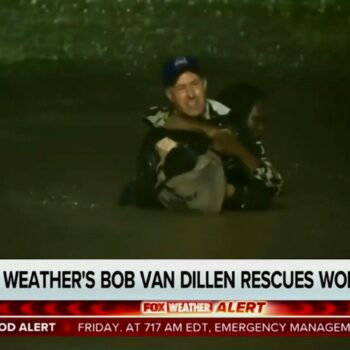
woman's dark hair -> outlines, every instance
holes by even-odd
[[[217,100],[231,109],[230,115],[231,127],[238,133],[240,142],[254,155],[259,156],[262,149],[256,144],[256,139],[253,138],[247,125],[248,116],[254,105],[258,102],[266,99],[264,92],[259,87],[246,83],[236,83],[228,86],[218,95]]]
[[[266,99],[265,93],[258,87],[247,83],[235,83],[230,85],[223,89],[217,97],[217,100],[225,105],[231,109],[231,114],[238,124],[242,126],[246,123],[247,118],[251,110],[255,103],[262,100]]]

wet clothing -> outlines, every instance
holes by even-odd
[[[199,160],[207,151],[211,152],[211,140],[205,135],[198,132],[178,130],[168,130],[163,127],[171,112],[168,108],[151,107],[144,120],[152,127],[144,141],[139,159],[136,184],[136,201],[138,205],[149,207],[167,207],[159,194],[159,168],[163,170],[163,185],[175,178],[179,187],[179,176],[187,174],[186,178],[182,178],[188,184],[192,181],[192,189],[196,180],[189,180],[188,175],[195,170]],[[228,128],[235,132],[240,142],[256,157],[261,160],[261,165],[252,173],[237,157],[220,155],[221,163],[227,183],[234,185],[236,191],[232,199],[226,201],[223,207],[228,209],[259,210],[268,208],[272,197],[280,192],[282,184],[282,178],[267,159],[261,140],[252,140],[248,133],[237,125],[228,108],[219,102],[212,100],[207,100],[207,106],[203,121],[219,127]],[[155,148],[156,143],[164,137],[168,137],[178,143],[178,147],[170,151],[164,163],[160,165],[161,159]],[[182,205],[191,208],[188,204],[195,191],[190,191],[190,185],[183,185],[188,189],[183,191],[178,197],[182,199]],[[214,181],[210,182],[208,177],[202,175],[199,188],[203,189],[203,183],[213,187]],[[220,171],[216,171],[217,177],[221,179]],[[185,191],[189,192],[186,200]],[[182,207],[176,203],[175,207]],[[211,172],[206,170],[207,175]]]
[[[138,163],[136,187],[138,205],[146,207],[157,207],[162,206],[171,209],[176,209],[195,208],[201,211],[220,211],[223,200],[223,196],[220,205],[220,210],[208,210],[209,206],[208,199],[210,195],[203,185],[198,185],[199,181],[202,184],[206,182],[207,187],[213,189],[209,182],[203,180],[214,176],[218,179],[221,187],[225,185],[226,181],[220,157],[208,153],[211,141],[208,137],[196,132],[177,130],[167,130],[163,128],[152,128],[147,135],[143,144]],[[177,143],[177,147],[173,148],[163,160],[156,150],[156,143],[165,138],[169,138]],[[198,208],[201,202],[202,207]],[[193,184],[197,182],[197,186]],[[216,202],[220,202],[219,198]]]
[[[165,208],[176,210],[192,210],[205,213],[217,213],[221,212],[226,192],[227,183],[221,159],[215,152],[209,150],[204,153],[199,155],[191,155],[192,161],[190,165],[185,171],[167,174],[165,167],[160,166],[158,169],[158,181],[156,187],[158,198]],[[186,161],[187,155],[185,149],[180,146],[173,149],[165,159],[165,163],[169,163],[173,169],[178,164],[172,155],[176,155],[180,161]],[[193,153],[191,149],[188,153]]]

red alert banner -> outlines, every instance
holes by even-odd
[[[246,301],[234,300],[212,301],[179,301],[174,301],[0,301],[0,317],[23,316],[40,317],[54,317],[58,316],[81,317],[159,317],[273,317],[349,317],[350,321],[350,301]]]
[[[0,321],[0,335],[5,336],[129,336],[246,336],[350,336],[350,323],[348,318],[317,319],[313,318],[237,318],[233,319],[227,318],[152,318],[148,319],[144,318],[65,318],[5,318]]]
[[[234,300],[212,301],[179,301],[4,301],[0,302],[0,336],[346,336],[350,336],[350,301],[240,301]]]

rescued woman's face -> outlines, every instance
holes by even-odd
[[[249,129],[253,137],[258,139],[261,138],[265,128],[266,121],[264,107],[262,102],[258,102],[253,105],[253,106],[248,116],[247,121],[247,126]]]

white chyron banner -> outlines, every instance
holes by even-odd
[[[233,300],[348,300],[350,288],[350,260],[2,260],[0,264],[0,300]]]

